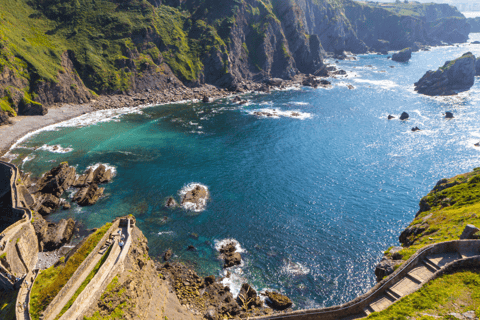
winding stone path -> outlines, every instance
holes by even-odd
[[[402,298],[420,289],[423,285],[456,266],[480,265],[480,240],[458,240],[434,244],[421,249],[392,274],[380,282],[364,295],[342,305],[319,309],[299,310],[268,316],[257,317],[253,319],[326,320],[340,319],[345,320],[364,318],[373,312],[378,312],[384,310]]]
[[[16,320],[30,320],[30,309],[29,304],[31,296],[31,289],[33,284],[35,280],[38,275],[38,270],[30,271],[25,278],[21,286],[17,296],[16,307]]]

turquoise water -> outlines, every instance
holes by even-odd
[[[78,128],[80,120],[38,134],[21,143],[11,152],[20,155],[14,162],[37,175],[64,161],[77,166],[79,171],[97,163],[106,163],[116,168],[117,174],[111,183],[106,185],[106,195],[95,206],[56,212],[50,220],[73,217],[86,228],[97,227],[119,215],[134,214],[141,229],[148,239],[151,254],[155,256],[172,247],[176,260],[190,262],[201,275],[223,275],[215,245],[225,239],[236,239],[243,250],[244,265],[233,269],[232,279],[224,281],[237,291],[243,280],[252,283],[256,289],[279,289],[294,299],[296,308],[329,306],[345,302],[365,292],[375,283],[374,267],[389,246],[398,244],[398,236],[414,217],[420,198],[428,192],[439,179],[468,171],[480,164],[480,150],[472,145],[480,139],[480,82],[468,92],[455,97],[435,98],[417,95],[412,86],[425,72],[468,51],[480,54],[480,46],[437,47],[430,52],[414,53],[411,62],[405,64],[393,63],[384,56],[370,55],[360,56],[359,61],[339,62],[340,67],[350,72],[347,78],[334,79],[332,89],[305,88],[246,96],[251,102],[241,107],[226,99],[208,104],[192,103],[155,106],[111,119],[105,113],[83,116],[83,123],[102,121]],[[210,189],[211,198],[204,212],[164,209],[164,201],[169,195],[178,198],[179,191],[191,183],[202,183]],[[302,119],[289,117],[265,118],[254,116],[252,111],[269,108],[284,112],[297,111]],[[45,145],[74,149],[66,153],[52,153],[45,148],[33,149]],[[403,111],[410,113],[411,119],[401,123],[397,116]],[[456,119],[446,121],[441,114],[452,110]],[[416,125],[423,130],[412,134],[410,129]],[[186,251],[187,245],[194,245],[198,251]],[[396,115],[397,120],[386,120],[388,114]],[[347,84],[356,88],[349,91]]]

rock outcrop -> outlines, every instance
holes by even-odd
[[[477,17],[473,18],[468,18],[467,21],[471,28],[470,31],[472,33],[480,33],[480,17]]]
[[[41,251],[52,251],[58,249],[71,240],[74,234],[75,230],[75,221],[72,219],[64,220],[66,219],[61,219],[58,223],[48,222],[40,215],[34,213],[34,218],[32,223],[34,227],[39,243]]]
[[[480,59],[477,59],[475,63],[475,74],[476,76],[480,76]]]
[[[409,114],[406,112],[402,112],[402,113],[399,119],[402,120],[407,120],[409,118]]]
[[[224,261],[224,268],[234,267],[232,266],[240,265],[242,259],[240,253],[236,252],[236,248],[235,243],[231,242],[226,244],[220,248],[221,257]]]
[[[459,92],[468,90],[474,85],[476,71],[475,66],[476,61],[475,56],[469,52],[463,55],[459,58],[452,61],[447,61],[444,66],[435,71],[428,71],[415,85],[415,90],[422,94],[433,96],[455,95]]]
[[[272,291],[266,291],[265,295],[269,298],[266,302],[272,309],[279,310],[284,310],[292,306],[292,301],[286,296],[280,293]]]
[[[192,189],[186,192],[182,198],[181,203],[182,206],[187,209],[199,210],[203,209],[206,205],[206,203],[210,196],[207,188],[201,185],[195,185]]]
[[[412,48],[405,48],[397,53],[393,54],[391,59],[394,61],[401,62],[408,62],[411,58],[412,52]]]
[[[244,309],[247,310],[253,308],[257,308],[262,307],[263,303],[255,290],[248,283],[244,283],[241,287],[240,291],[237,297],[237,301],[240,306]]]
[[[97,184],[93,183],[92,184],[83,188],[79,190],[78,190],[73,199],[73,201],[78,203],[78,205],[83,206],[90,206],[95,204],[103,194],[104,190],[104,188],[99,188]]]

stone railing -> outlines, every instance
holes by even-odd
[[[342,305],[318,309],[300,310],[266,316],[251,318],[254,319],[285,319],[316,320],[314,319],[329,320],[338,319],[351,316],[362,315],[366,316],[369,314],[365,310],[380,297],[385,294],[387,290],[405,278],[407,274],[419,265],[430,256],[445,253],[458,253],[459,258],[452,262],[446,264],[434,272],[432,276],[421,282],[416,291],[424,284],[437,276],[442,274],[451,268],[469,264],[476,261],[480,261],[480,240],[456,240],[429,245],[419,250],[391,275],[377,284],[365,294],[353,300]],[[471,257],[463,258],[464,253]],[[401,297],[395,297],[396,300]]]

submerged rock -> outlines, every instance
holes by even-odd
[[[445,114],[445,118],[449,119],[454,118],[454,116],[452,112],[448,112],[448,110]]]
[[[396,118],[392,115],[388,115],[387,119],[390,120]]]
[[[411,59],[412,49],[410,48],[405,48],[397,53],[393,54],[391,59],[394,61],[401,62],[407,62]]]
[[[268,298],[267,302],[266,300],[267,305],[276,310],[284,310],[292,306],[292,301],[286,296],[277,292],[269,291],[268,290],[265,294]]]
[[[209,103],[210,102],[210,98],[208,96],[204,95],[202,99],[202,102],[205,103]]]
[[[165,207],[169,208],[173,208],[178,207],[178,203],[176,201],[173,197],[168,197],[166,202]]]
[[[422,94],[433,96],[454,95],[458,92],[469,90],[474,84],[476,72],[476,58],[472,53],[468,52],[463,55],[459,58],[452,61],[447,61],[444,66],[435,71],[429,70],[419,81],[415,83],[415,91]]]

